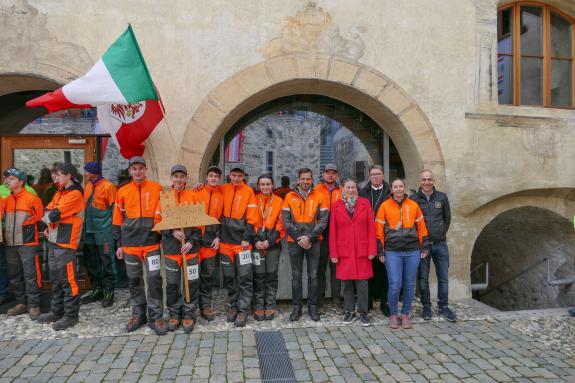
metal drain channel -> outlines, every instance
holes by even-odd
[[[285,346],[285,342],[280,331],[274,330],[270,331],[256,331],[255,336],[258,356],[260,365],[261,377],[262,382],[283,382],[287,383],[296,381],[293,369],[289,359],[288,352]]]

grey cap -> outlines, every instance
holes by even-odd
[[[327,163],[329,164],[326,164],[323,171],[327,171],[331,170],[337,172],[337,167],[336,165],[332,163]]]
[[[185,174],[186,175],[188,174],[187,170],[185,166],[181,164],[177,164],[173,166],[172,166],[170,175],[171,174],[172,175],[177,172],[181,172]]]
[[[129,159],[129,166],[133,165],[134,164],[143,164],[145,167],[146,165],[145,159],[141,156],[135,156]]]
[[[239,171],[245,174],[246,174],[245,169],[243,165],[238,164],[231,168],[230,173],[235,171]]]

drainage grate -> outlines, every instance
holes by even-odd
[[[288,354],[283,337],[279,331],[274,330],[272,331],[258,331],[255,333],[258,356],[260,365],[261,377],[262,382],[296,382],[294,372],[289,359]]]

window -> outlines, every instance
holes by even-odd
[[[498,12],[498,99],[501,104],[572,108],[575,104],[573,97],[574,92],[573,67],[574,19],[549,6],[530,2],[517,2],[501,8]]]
[[[273,174],[274,156],[274,152],[272,151],[266,151],[264,173]]]

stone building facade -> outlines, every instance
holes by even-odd
[[[173,163],[183,161],[198,179],[206,171],[225,136],[243,116],[270,101],[287,96],[301,94],[331,97],[358,109],[370,117],[393,140],[403,164],[409,188],[417,188],[418,174],[424,167],[435,171],[437,188],[445,190],[451,199],[453,218],[449,236],[451,256],[451,295],[455,300],[472,296],[470,268],[488,259],[476,251],[482,233],[489,223],[499,226],[504,236],[506,220],[497,220],[502,213],[535,206],[563,222],[570,222],[575,212],[575,111],[571,108],[499,104],[498,97],[498,7],[516,4],[508,0],[444,0],[440,3],[426,0],[399,1],[389,0],[345,1],[328,0],[264,1],[170,1],[161,3],[149,0],[84,2],[80,1],[0,0],[0,95],[3,99],[0,121],[1,134],[17,131],[34,117],[15,101],[41,91],[52,90],[84,74],[117,36],[132,23],[156,86],[162,95],[170,125],[161,124],[146,143],[146,155],[154,177],[167,184],[168,170]],[[539,0],[537,6],[559,10],[569,21],[575,18],[575,2],[568,0]],[[539,233],[532,231],[528,242],[516,244],[525,251],[541,245]],[[513,277],[519,266],[516,262],[510,271],[495,270]],[[559,242],[564,238],[547,231],[548,239]],[[564,273],[559,265],[551,273]]]

